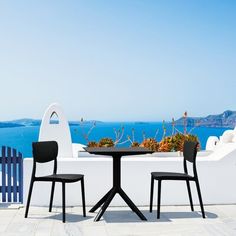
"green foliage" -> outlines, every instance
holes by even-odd
[[[148,139],[144,139],[144,140],[140,145],[140,147],[143,147],[151,150],[157,152],[159,147],[159,145],[157,141],[153,138],[146,138]]]
[[[88,147],[98,147],[98,143],[94,141],[90,141],[89,143],[88,141]]]
[[[113,147],[114,145],[114,143],[112,139],[110,138],[103,138],[99,141],[98,146],[101,147]]]
[[[137,142],[133,142],[131,146],[132,147],[139,147],[141,145]]]
[[[164,152],[179,151],[183,151],[183,146],[185,141],[194,141],[199,143],[198,137],[196,135],[188,134],[177,133],[177,134],[170,136],[166,137],[161,141],[159,145],[159,150],[157,151]],[[199,148],[200,150],[200,145]]]

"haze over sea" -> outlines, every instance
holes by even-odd
[[[158,128],[158,133],[156,137],[157,140],[160,141],[163,135],[163,131],[162,122],[98,122],[95,127],[92,131],[89,137],[89,141],[97,141],[103,137],[107,137],[115,139],[115,134],[114,129],[119,130],[123,125],[124,129],[124,133],[123,138],[120,142],[127,140],[127,135],[132,136],[132,129],[135,129],[134,136],[136,142],[142,142],[143,138],[143,132],[145,132],[145,138],[156,136],[155,135]],[[27,127],[0,128],[0,145],[13,147],[22,153],[24,157],[32,157],[32,142],[38,141],[39,131],[39,126],[25,126]],[[217,128],[199,127],[195,127],[191,133],[197,135],[200,141],[201,145],[201,149],[204,150],[206,146],[206,141],[209,136],[220,136],[227,128]],[[92,123],[84,123],[82,130],[80,125],[71,125],[70,128],[72,140],[73,143],[79,143],[86,144],[86,141],[83,136],[83,133],[86,134],[92,126]],[[165,125],[166,129],[166,135],[168,136],[172,134],[172,128],[170,123]],[[130,141],[125,143],[118,146],[130,146]],[[182,132],[184,128],[181,126],[176,126],[177,129]],[[193,127],[188,127],[189,132]]]

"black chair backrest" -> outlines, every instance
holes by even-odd
[[[33,157],[35,162],[42,163],[50,162],[51,161],[56,160],[58,153],[58,145],[56,141],[42,141],[40,142],[35,142],[32,144],[33,150]]]
[[[189,141],[185,141],[184,144],[183,153],[184,159],[192,163],[194,163],[196,159],[197,151],[198,142]]]

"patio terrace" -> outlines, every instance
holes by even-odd
[[[67,213],[67,223],[63,224],[61,221],[61,208],[56,206],[50,214],[47,207],[30,207],[29,218],[25,219],[24,214],[25,208],[21,206],[13,205],[7,208],[4,207],[0,209],[0,235],[9,236],[28,236],[32,235],[37,236],[60,236],[64,235],[77,236],[122,236],[135,235],[139,236],[170,235],[179,235],[188,236],[195,235],[232,236],[236,235],[236,205],[206,205],[205,208],[207,218],[203,219],[197,205],[196,212],[191,212],[189,206],[163,206],[160,220],[156,220],[156,207],[152,214],[148,212],[148,207],[140,207],[140,208],[149,221],[145,222],[141,221],[128,207],[110,207],[99,222],[94,222],[93,220],[96,214],[87,212],[87,218],[82,217],[82,207],[69,207],[66,209]]]

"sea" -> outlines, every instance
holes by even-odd
[[[142,142],[143,138],[153,138],[155,137],[157,141],[161,141],[165,129],[166,136],[172,135],[173,131],[172,125],[168,123],[163,126],[163,122],[98,122],[95,126],[90,122],[82,124],[70,125],[71,137],[73,143],[80,143],[86,145],[88,140],[91,141],[98,141],[104,137],[112,138],[114,140],[116,139],[116,135],[118,135],[120,140],[117,146],[126,147],[132,143],[128,139],[128,135],[130,139],[138,142]],[[32,157],[32,142],[38,141],[39,131],[40,126],[24,126],[22,127],[0,128],[0,146],[8,146],[16,149],[23,154],[23,157]],[[207,140],[209,136],[221,136],[227,128],[198,127],[187,127],[187,132],[198,136],[201,145],[201,149],[205,150]],[[183,132],[183,126],[175,126],[175,132]]]

